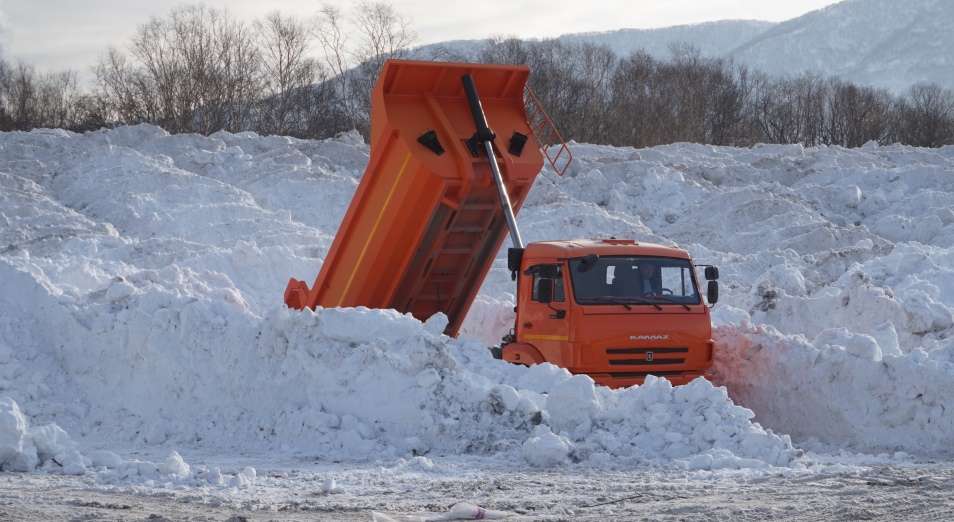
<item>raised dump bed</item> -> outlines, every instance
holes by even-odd
[[[424,320],[441,311],[450,319],[445,333],[455,337],[507,233],[507,224],[489,160],[482,146],[477,145],[475,121],[462,84],[462,76],[471,75],[489,126],[498,136],[492,143],[500,173],[515,213],[519,210],[543,164],[543,155],[533,142],[523,97],[530,70],[524,66],[388,60],[372,93],[371,159],[313,287],[291,278],[285,292],[285,302],[290,308],[347,307],[392,308]]]

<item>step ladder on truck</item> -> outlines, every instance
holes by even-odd
[[[523,244],[515,219],[547,157],[556,172],[562,176],[573,156],[527,87],[530,70],[525,66],[394,60],[387,61],[372,93],[370,161],[313,286],[292,278],[285,291],[285,304],[291,308],[344,307],[391,308],[424,321],[440,311],[449,319],[444,334],[455,337],[507,234],[511,238],[507,265],[517,283],[515,328],[492,350],[498,358],[525,365],[549,362],[613,388],[641,384],[650,373],[681,385],[706,374],[714,359],[709,308],[718,299],[718,268],[706,265],[707,292],[704,300],[694,264],[686,250],[627,239],[568,239]]]

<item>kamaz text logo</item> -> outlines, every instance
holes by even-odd
[[[630,340],[668,340],[669,338],[668,334],[666,335],[634,335],[630,336]]]

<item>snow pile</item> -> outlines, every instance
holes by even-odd
[[[712,380],[727,387],[731,398],[756,412],[755,421],[803,442],[812,440],[862,451],[928,453],[949,452],[945,439],[954,435],[954,414],[946,410],[954,380],[954,173],[954,146],[935,150],[870,144],[858,150],[760,145],[750,150],[679,144],[640,151],[584,146],[575,149],[578,176],[593,177],[598,170],[610,185],[629,192],[628,211],[657,235],[688,247],[696,261],[720,266],[722,298],[714,310],[718,354]],[[602,209],[598,194],[572,177],[555,182],[563,194],[581,194]],[[683,200],[653,196],[662,190],[658,177],[686,186]]]
[[[871,335],[853,333],[844,328],[827,329],[810,341],[802,336],[784,336],[773,328],[753,325],[747,322],[740,325],[722,326],[716,333],[717,344],[733,347],[723,352],[718,376],[732,392],[734,399],[760,412],[759,421],[800,440],[809,438],[877,451],[904,451],[910,453],[933,453],[945,450],[954,431],[954,417],[946,407],[954,398],[954,390],[949,386],[954,372],[951,347],[929,351],[918,348],[905,355],[883,353],[880,341]],[[898,348],[895,335],[884,344]]]
[[[11,398],[0,398],[0,471],[32,471],[38,467],[48,467],[54,464],[61,467],[64,474],[72,475],[85,473],[85,464],[83,458],[77,450],[76,445],[65,432],[54,423],[39,427],[30,428],[28,420],[22,414],[18,406]]]
[[[54,425],[64,450],[68,432],[80,446],[105,450],[70,459],[72,472],[97,471],[104,481],[168,480],[236,488],[254,483],[254,470],[230,474],[185,463],[182,450],[301,453],[336,461],[384,460],[433,469],[437,457],[462,454],[483,456],[500,465],[557,466],[580,462],[595,467],[658,465],[696,469],[805,468],[789,438],[844,446],[857,451],[943,452],[954,426],[943,406],[951,390],[954,293],[954,151],[870,146],[857,150],[771,146],[737,149],[682,144],[639,150],[573,144],[574,164],[565,177],[542,173],[519,218],[525,240],[615,236],[686,245],[698,262],[721,266],[722,300],[714,310],[719,351],[712,379],[673,389],[666,380],[649,379],[644,386],[613,391],[548,364],[525,369],[493,360],[488,351],[512,325],[513,289],[503,258],[497,260],[457,340],[440,335],[446,319],[439,315],[424,323],[388,310],[287,311],[280,298],[289,277],[314,278],[368,159],[368,149],[354,133],[319,142],[247,134],[169,135],[156,127],[139,126],[79,135],[58,131],[0,134],[0,396],[6,396],[1,447],[22,468],[51,466],[26,423]],[[117,457],[129,446],[169,450],[160,464]],[[29,439],[37,448],[37,462],[30,461]]]

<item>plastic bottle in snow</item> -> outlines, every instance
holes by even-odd
[[[470,520],[493,519],[499,519],[507,517],[509,513],[501,511],[489,510],[482,508],[466,502],[461,502],[452,506],[449,512],[436,516],[424,518],[424,522],[432,522],[454,520]]]
[[[477,506],[467,503],[458,503],[452,506],[450,510],[450,514],[456,516],[458,519],[467,520],[485,519],[486,510]]]
[[[460,520],[470,520],[495,519],[504,518],[507,514],[501,511],[487,510],[481,507],[465,502],[461,502],[452,506],[449,514]]]

